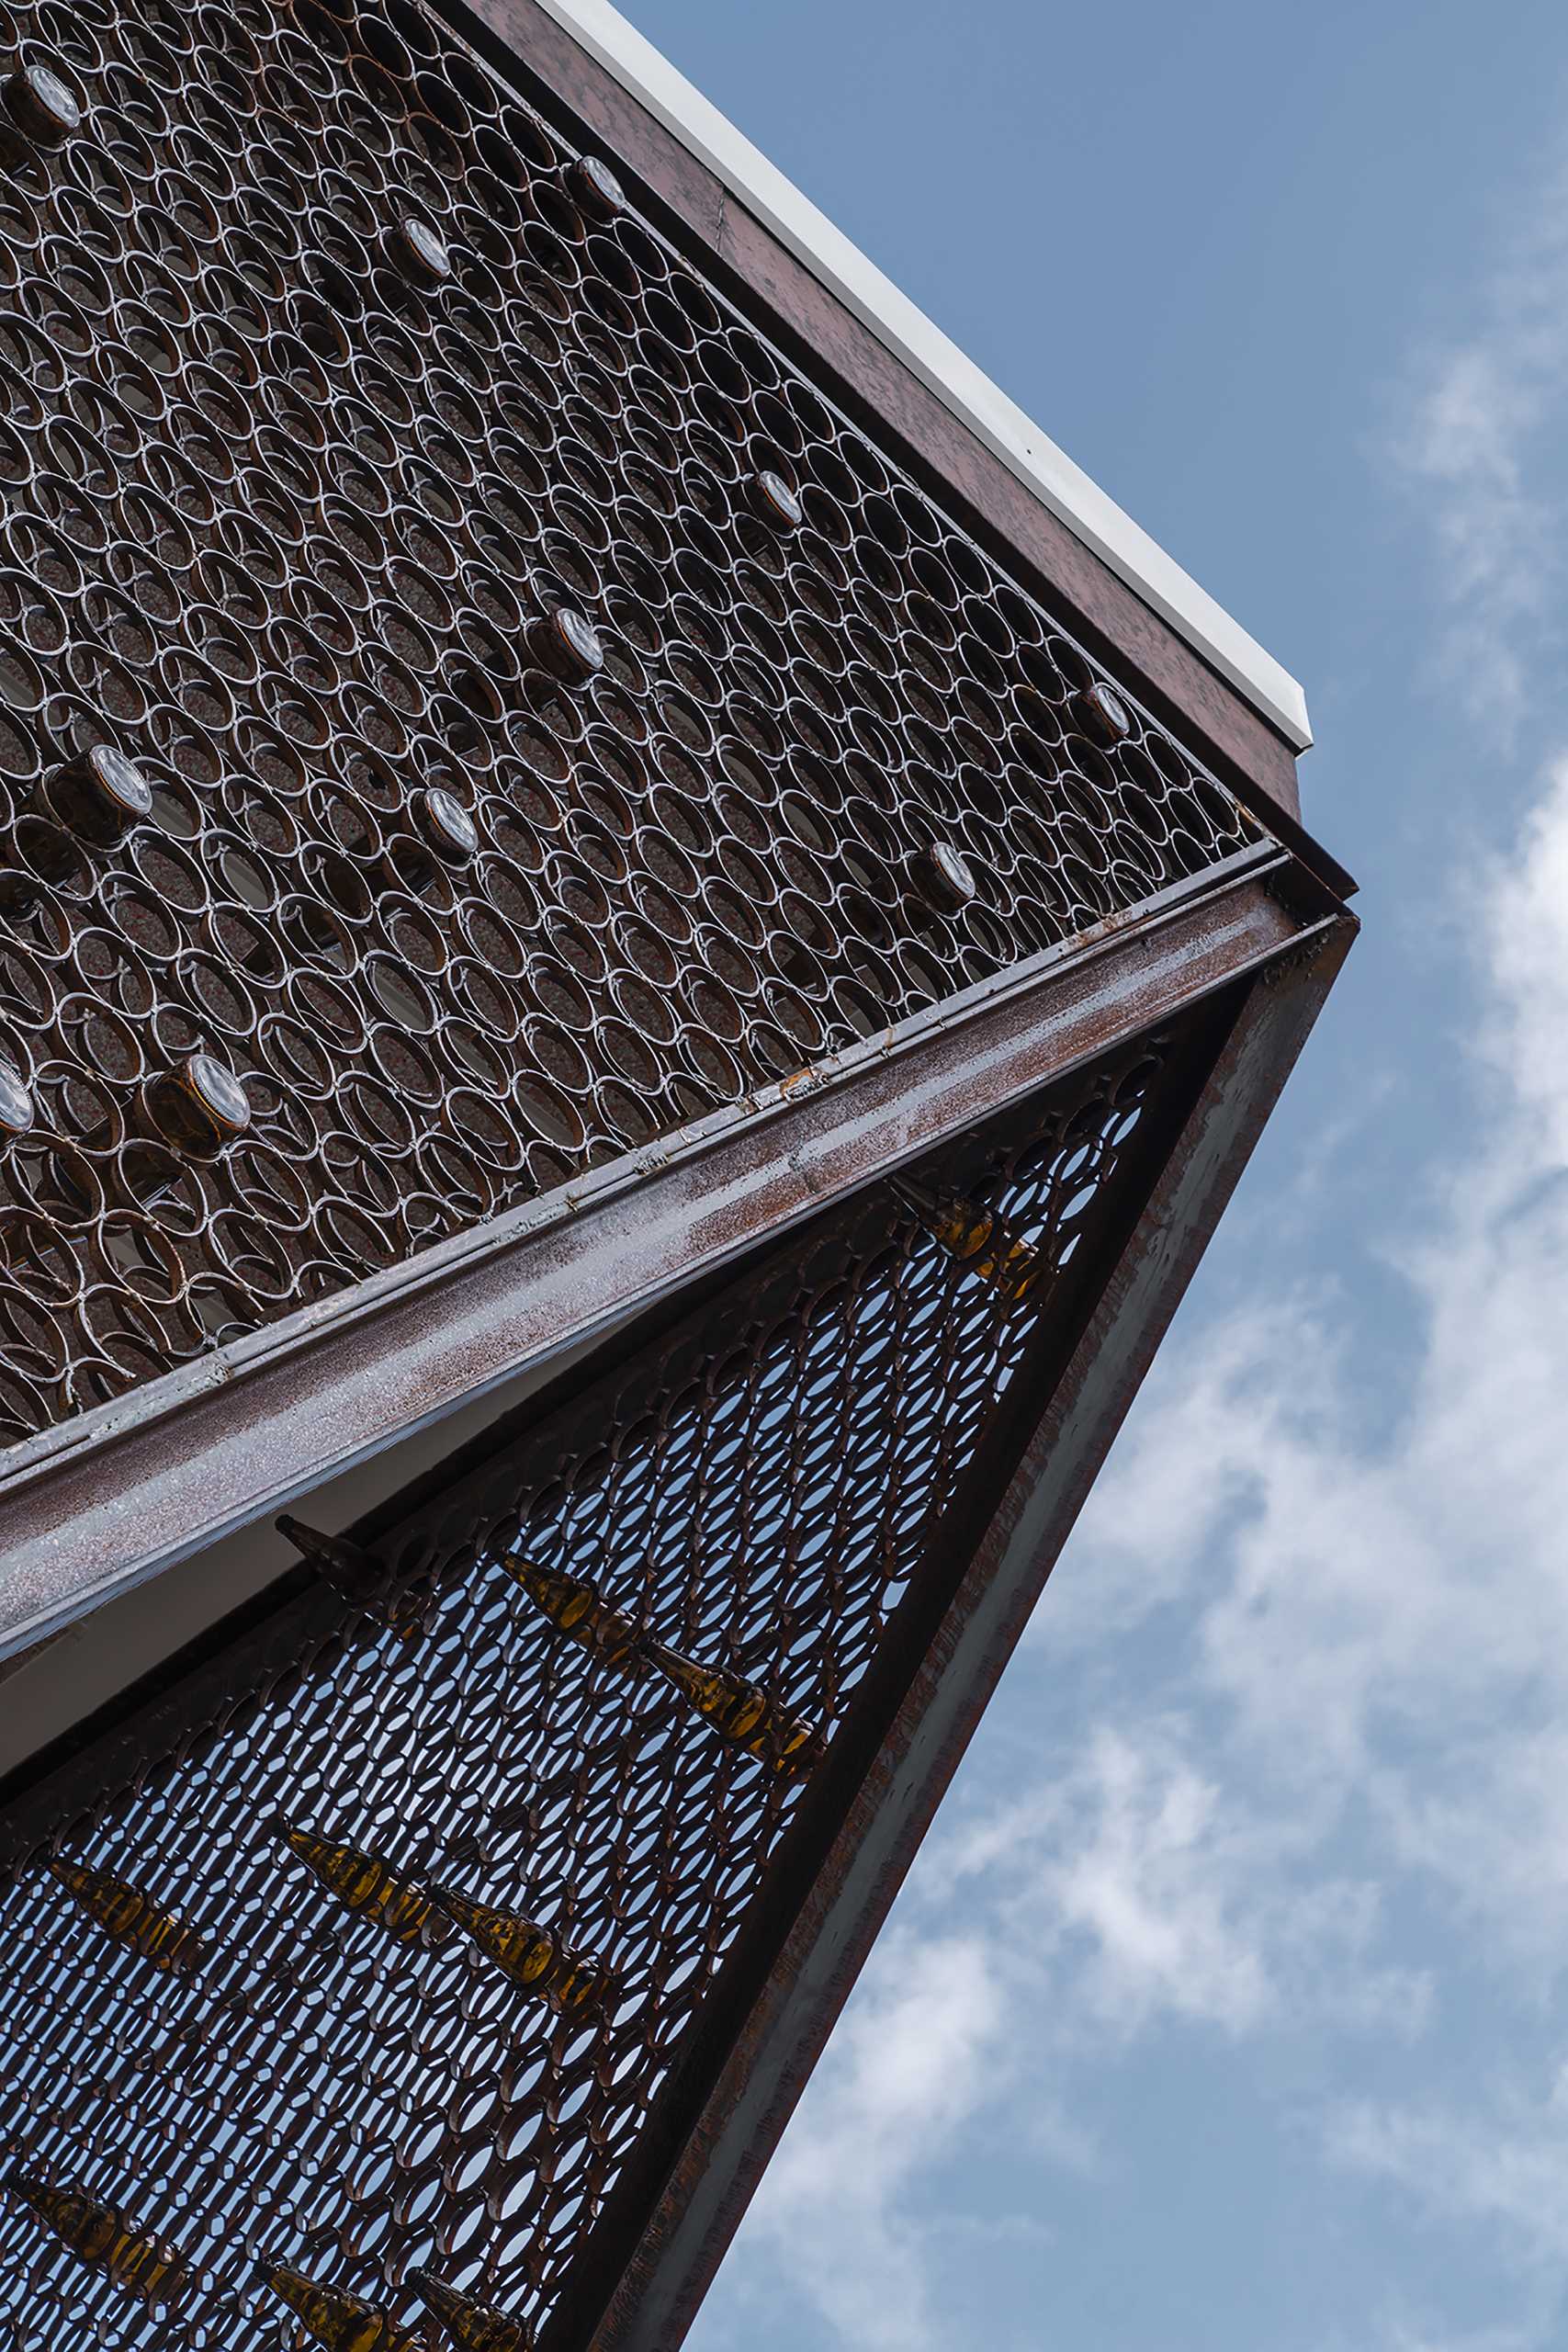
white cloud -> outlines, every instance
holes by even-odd
[[[1436,568],[1446,615],[1433,668],[1450,697],[1482,719],[1517,725],[1528,716],[1539,688],[1539,664],[1561,644],[1562,497],[1542,487],[1551,473],[1539,462],[1568,397],[1568,169],[1559,169],[1532,195],[1511,257],[1495,278],[1477,330],[1427,360],[1394,448],[1434,534]]]
[[[781,2147],[757,2198],[754,2227],[774,2247],[782,2268],[857,2352],[921,2352],[933,2342],[917,2227],[898,2212],[903,2194],[996,2086],[1004,2007],[988,1943],[977,1935],[891,1935],[878,1953],[878,1967],[841,2025],[813,2087],[809,2105]]]
[[[1324,1838],[1353,1803],[1376,1806],[1392,1858],[1433,1874],[1519,1956],[1553,1963],[1568,1931],[1568,1455],[1562,1436],[1568,1378],[1568,1071],[1550,1006],[1568,999],[1568,767],[1553,776],[1519,851],[1486,901],[1492,1080],[1484,1115],[1466,1118],[1427,1234],[1401,1250],[1422,1340],[1402,1396],[1371,1412],[1346,1374],[1337,1299],[1274,1301],[1234,1317],[1167,1361],[1128,1446],[1090,1510],[1041,1623],[1043,1639],[1089,1640],[1107,1603],[1122,1630],[1152,1610],[1179,1600],[1195,1690],[1225,1709],[1226,1738],[1268,1772],[1298,1826]]]
[[[1088,1694],[1030,1747],[1023,1792],[969,1807],[924,1856],[912,1914],[883,1948],[758,2201],[758,2228],[789,2278],[852,2352],[924,2352],[935,2344],[919,2214],[922,2179],[966,2128],[1040,2109],[1043,2150],[1084,2167],[1104,2159],[1065,2104],[1086,2052],[1179,2027],[1228,2038],[1310,2030],[1419,2034],[1432,2007],[1431,1978],[1381,1949],[1388,1889],[1419,1882],[1444,1905],[1471,1962],[1544,1994],[1568,1947],[1568,1202],[1562,1004],[1568,980],[1568,766],[1551,776],[1517,851],[1476,893],[1486,1066],[1456,1090],[1454,1141],[1422,1227],[1399,1246],[1418,1334],[1399,1394],[1368,1413],[1337,1295],[1266,1296],[1168,1351],[1052,1587],[1039,1623],[1034,1668]],[[1493,2112],[1356,2109],[1335,2123],[1330,2155],[1508,2230],[1521,2246],[1568,2260],[1568,2110],[1556,2094],[1506,2132]],[[1113,1669],[1123,1645],[1157,1623],[1164,1664],[1144,1667],[1133,1712]],[[1364,1860],[1347,1869],[1343,1838],[1353,1825]]]
[[[1362,1957],[1377,1928],[1377,1890],[1343,1874],[1292,1883],[1285,1869],[1307,1840],[1302,1826],[1220,1785],[1192,1760],[1200,1741],[1191,1721],[1169,1718],[1115,1728],[1102,1722],[1075,1743],[1032,1792],[946,1838],[926,1879],[927,1894],[971,1888],[998,1942],[996,1966],[1041,2013],[1061,2017],[1070,2047],[1089,2037],[1122,2041],[1159,2021],[1182,2020],[1236,2037],[1288,2012],[1296,2024],[1330,2015],[1349,2022],[1388,2021],[1407,2031],[1423,2012],[1425,1985],[1404,1972],[1370,1970]]]
[[[1049,1726],[1013,1736],[1007,1794],[974,1794],[924,1855],[900,1932],[880,1951],[760,2205],[781,2255],[807,2222],[824,2230],[829,2257],[793,2280],[853,2352],[922,2352],[931,2339],[918,2217],[925,2166],[1003,2111],[1016,2145],[1032,2103],[1048,2119],[1042,2143],[1081,2170],[1115,2170],[1070,2105],[1086,2052],[1109,2060],[1142,2035],[1186,2030],[1218,2043],[1306,2032],[1418,2036],[1442,2009],[1450,1957],[1518,2016],[1543,2014],[1568,1951],[1568,763],[1540,776],[1535,808],[1513,842],[1452,877],[1452,904],[1428,910],[1474,960],[1472,1049],[1450,1048],[1450,1130],[1419,1195],[1399,1202],[1339,1193],[1346,1227],[1384,1233],[1409,1329],[1393,1394],[1367,1395],[1361,1302],[1342,1289],[1259,1281],[1250,1304],[1169,1342],[1051,1588],[1023,1670],[1055,1695]],[[1540,491],[1537,451],[1568,395],[1568,175],[1541,192],[1529,238],[1497,280],[1483,331],[1436,366],[1400,450],[1437,537],[1444,682],[1454,701],[1518,723],[1529,713],[1543,650],[1554,641],[1566,502]],[[1520,2264],[1517,2297],[1493,2324],[1450,2330],[1390,2295],[1344,2352],[1534,2352],[1552,2336],[1557,2288],[1542,2277],[1568,2261],[1568,2099],[1556,2075],[1505,2098],[1482,2081],[1419,2107],[1392,2097],[1319,2115],[1331,2164],[1508,2242]],[[1443,1924],[1416,1968],[1388,1926],[1395,1896]]]
[[[792,2279],[853,2352],[921,2352],[933,2342],[918,2217],[922,2177],[964,2131],[1018,2093],[1045,2111],[1044,2148],[1082,2168],[1104,2157],[1062,2107],[1075,2062],[1158,2029],[1190,2028],[1225,2038],[1329,2030],[1419,2035],[1433,2002],[1431,1978],[1380,1949],[1388,1887],[1414,1877],[1483,1931],[1471,1957],[1547,1979],[1568,1942],[1568,1182],[1563,1182],[1568,993],[1568,767],[1551,776],[1513,857],[1475,880],[1485,1065],[1456,1088],[1456,1130],[1439,1185],[1399,1254],[1418,1333],[1401,1394],[1370,1413],[1357,1385],[1348,1307],[1337,1294],[1266,1295],[1168,1351],[1055,1580],[1036,1629],[1036,1671],[1081,1681],[1089,1700],[1031,1743],[1022,1792],[984,1802],[944,1827],[922,1860],[912,1917],[883,1948],[759,2200],[759,2226],[784,2264],[807,2243],[820,2254]],[[1568,2258],[1568,2112],[1554,2093],[1539,2116],[1500,2132],[1495,2118],[1355,2109],[1334,2125],[1334,2160],[1432,2194]],[[1113,1661],[1146,1625],[1160,1627],[1164,1668],[1142,1668],[1137,1711],[1125,1713]],[[1438,2342],[1404,2319],[1383,2331],[1388,2345]],[[1353,1820],[1371,1860],[1347,1870],[1342,1838]],[[1538,2341],[1506,2325],[1473,2347]]]
[[[1348,2108],[1333,2120],[1332,2147],[1340,2161],[1359,2172],[1393,2184],[1437,2220],[1501,2227],[1528,2259],[1559,2268],[1568,2260],[1568,2066],[1560,2067],[1537,2092],[1518,2089],[1490,2098],[1463,2119],[1437,2109],[1389,2109],[1363,2103]]]
[[[1354,2334],[1337,2332],[1321,2348],[1321,2352],[1539,2352],[1542,2329],[1532,2321],[1522,2327],[1507,2324],[1456,2333],[1439,2323],[1434,2324],[1395,2309],[1371,2323],[1373,2334],[1370,2343],[1366,2323],[1358,2324]]]

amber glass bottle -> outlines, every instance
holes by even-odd
[[[953,917],[962,913],[978,897],[978,887],[969,861],[951,843],[937,841],[918,854],[908,864],[905,898],[907,912],[918,929],[929,928],[937,916]]]
[[[1030,1296],[1049,1271],[1050,1260],[1043,1250],[1016,1234],[999,1216],[977,1204],[952,1194],[940,1194],[903,1179],[891,1180],[890,1189],[923,1227],[964,1269],[1014,1304]]]
[[[434,1883],[426,1888],[430,1897],[459,1925],[508,1977],[539,1997],[560,2015],[574,2016],[603,2007],[613,1987],[609,1971],[601,1963],[572,1951],[551,1930],[517,1915],[481,1905]]]
[[[451,278],[453,268],[449,251],[443,237],[426,220],[410,214],[399,220],[387,241],[389,253],[399,268],[412,280],[427,288],[436,288]]]
[[[282,2264],[265,2263],[259,2267],[261,2278],[296,2312],[311,2335],[330,2352],[418,2352],[419,2337],[397,2326],[389,2315],[350,2292],[316,2282]]]
[[[1125,740],[1132,733],[1133,720],[1127,706],[1116,690],[1103,682],[1095,682],[1071,696],[1071,710],[1086,734],[1101,745],[1109,748]]]
[[[597,223],[615,220],[627,206],[625,189],[609,164],[597,155],[585,155],[570,166],[565,175],[568,188],[585,215]]]
[[[43,62],[34,61],[13,71],[2,85],[5,107],[16,128],[35,144],[45,147],[58,146],[81,126],[81,108],[74,96],[62,78]]]
[[[205,1955],[205,1947],[194,1931],[175,1917],[158,1907],[146,1894],[101,1870],[57,1861],[49,1864],[52,1874],[109,1937],[163,1970],[188,1974],[198,1967]]]
[[[24,851],[32,873],[18,868],[5,875],[3,897],[6,911],[21,920],[39,903],[42,883],[57,888],[69,883],[85,850],[90,859],[101,859],[152,814],[152,790],[134,763],[109,744],[94,746],[85,756],[51,772],[38,785],[30,812],[48,820],[49,824],[28,829]]]
[[[558,1629],[596,1657],[612,1666],[635,1668],[641,1636],[637,1624],[602,1601],[591,1586],[563,1571],[546,1568],[524,1557],[512,1555],[504,1563],[507,1571]]]
[[[250,1126],[251,1110],[243,1082],[226,1066],[206,1052],[196,1052],[180,1064],[150,1079],[141,1088],[143,1137],[131,1136],[119,1159],[119,1173],[126,1189],[144,1208],[165,1197],[181,1180],[180,1160],[203,1164],[216,1160]]]
[[[596,628],[584,615],[569,607],[559,607],[540,618],[526,632],[526,641],[536,661],[565,684],[584,685],[604,668],[604,651]]]
[[[115,847],[152,813],[152,792],[137,765],[112,745],[101,744],[94,746],[83,758],[52,772],[39,786],[38,800],[56,824],[83,842],[101,850]]]
[[[382,1860],[346,1843],[328,1840],[296,1826],[279,1815],[272,1825],[275,1833],[347,1909],[370,1918],[400,1942],[435,1946],[449,1939],[453,1928],[419,1885],[399,1876]]]
[[[185,1157],[203,1159],[216,1157],[251,1125],[251,1108],[243,1085],[232,1071],[209,1053],[196,1052],[176,1067],[150,1080],[141,1091],[149,1121],[161,1139],[173,1150]]]
[[[450,865],[460,865],[474,856],[479,847],[479,835],[471,815],[456,795],[443,786],[429,786],[421,792],[414,807],[423,834],[436,853]]]
[[[782,534],[798,530],[805,521],[805,510],[798,494],[782,474],[771,469],[761,469],[751,476],[749,487],[753,511],[774,531]]]
[[[407,2278],[439,2320],[458,2352],[531,2352],[536,2331],[526,2323],[508,2316],[446,2286],[427,2270],[415,2267],[407,2272]]]
[[[727,1669],[705,1668],[661,1643],[648,1641],[645,1654],[725,1742],[761,1759],[782,1778],[803,1778],[814,1769],[822,1753],[823,1743],[814,1727],[781,1708],[759,1687]]]
[[[107,2274],[119,2285],[150,2303],[172,2303],[185,2286],[185,2272],[179,2255],[165,2243],[131,2230],[118,2211],[72,2188],[51,2185],[19,2165],[6,2175],[6,2187],[91,2268]]]
[[[409,1590],[389,1593],[384,1566],[374,1555],[346,1537],[324,1533],[289,1514],[280,1514],[275,1522],[277,1530],[341,1597],[397,1633],[407,1645],[417,1641],[427,1625],[427,1602]]]

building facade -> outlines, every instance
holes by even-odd
[[[7,2115],[0,2309],[18,2347],[87,2330],[141,2346],[455,2343],[471,2352],[660,2352],[678,2345],[1354,933],[1345,875],[1302,827],[1293,763],[1309,736],[1295,684],[599,0],[25,1],[7,11],[0,117],[0,2063]]]

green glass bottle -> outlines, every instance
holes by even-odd
[[[419,2337],[395,2324],[389,2315],[350,2292],[313,2281],[301,2273],[282,2264],[264,2263],[258,2267],[261,2278],[299,2316],[311,2335],[330,2352],[418,2352]]]
[[[426,1893],[511,1979],[542,1999],[559,2015],[575,2017],[604,2007],[614,1988],[610,1973],[603,1964],[570,1949],[553,1931],[522,1917],[477,1903],[451,1890],[431,1883]]]
[[[1046,1252],[1016,1234],[998,1214],[953,1194],[938,1194],[904,1179],[892,1179],[889,1188],[922,1226],[963,1267],[1014,1305],[1029,1297],[1051,1269]]]
[[[384,1861],[346,1843],[328,1840],[297,1826],[279,1815],[271,1826],[275,1833],[348,1910],[369,1917],[400,1942],[435,1946],[450,1939],[452,1927],[418,1884],[399,1876]]]
[[[52,2185],[17,2165],[5,2175],[6,2188],[90,2267],[104,2274],[150,2304],[173,2302],[185,2287],[186,2276],[181,2258],[173,2247],[149,2234],[134,2231],[118,2210],[73,2188]]]
[[[425,2269],[415,2267],[407,2272],[408,2279],[440,2321],[458,2352],[531,2352],[536,2332],[528,2323],[513,2319],[445,2285]]]
[[[823,1742],[814,1727],[783,1710],[757,1685],[726,1669],[705,1668],[665,1645],[649,1640],[645,1645],[647,1656],[725,1742],[761,1759],[783,1778],[805,1778],[815,1767],[823,1754]]]
[[[324,1533],[289,1514],[280,1514],[275,1522],[277,1530],[340,1596],[393,1631],[410,1646],[419,1640],[428,1623],[428,1606],[410,1591],[388,1592],[385,1566],[377,1556],[347,1537]]]
[[[525,1558],[513,1556],[503,1562],[507,1571],[556,1627],[599,1659],[613,1666],[634,1669],[641,1640],[640,1630],[633,1622],[601,1600],[592,1587],[565,1572],[546,1568]]]
[[[206,1950],[194,1930],[153,1904],[149,1896],[101,1870],[56,1861],[49,1865],[51,1873],[81,1906],[114,1940],[137,1953],[162,1970],[187,1974],[200,1966]]]

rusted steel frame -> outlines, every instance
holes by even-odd
[[[1355,933],[1349,918],[1327,916],[1305,944],[1245,988],[1228,1036],[1080,1330],[1045,1329],[974,1464],[897,1643],[886,1643],[770,1872],[770,1881],[622,2181],[581,2251],[571,2290],[540,2340],[544,2352],[675,2352],[684,2336]]]
[[[438,11],[488,64],[577,143],[597,144],[637,185],[638,198],[671,241],[695,251],[700,264],[807,375],[821,382],[872,439],[894,447],[926,490],[1124,678],[1163,724],[1194,741],[1229,784],[1300,820],[1294,755],[1283,739],[1065,524],[1046,508],[773,234],[733,198],[715,174],[649,112],[550,16],[526,0],[433,0]],[[1328,876],[1343,891],[1347,878],[1337,868]]]
[[[673,1359],[692,1365],[728,1355],[736,1330],[783,1282],[791,1291],[802,1251],[815,1251],[858,1195],[762,1241],[739,1262],[698,1279],[616,1329],[612,1343],[571,1358],[555,1378],[377,1504],[353,1525],[353,1538],[414,1575],[422,1566],[442,1578],[474,1527],[509,1524],[520,1497],[550,1487],[583,1423],[610,1428],[660,1394]],[[313,1675],[337,1645],[378,1639],[379,1630],[302,1562],[210,1625],[101,1708],[0,1776],[0,1882],[27,1859],[116,1810],[129,1789],[157,1784],[221,1722],[239,1728],[255,1706],[296,1680],[302,1660]],[[1061,1090],[1055,1081],[952,1138],[939,1159],[956,1179],[959,1163],[1033,1135]],[[1079,1250],[1054,1285],[1051,1315],[1070,1323],[1126,1221],[1124,1204],[1090,1248]],[[1224,997],[1173,1024],[1182,1034],[1198,1025],[1201,1043],[1164,1047],[1161,1089],[1182,1094],[1186,1069],[1224,1016]],[[1140,1131],[1145,1145],[1115,1179],[1120,1201],[1142,1201],[1156,1155],[1148,1148],[1152,1106]]]
[[[1281,901],[1316,886],[1269,844],[1237,855],[1077,941],[1046,952],[761,1093],[215,1353],[14,1450],[0,1478],[6,1532],[0,1595],[0,1656],[210,1543],[564,1347],[657,1301],[831,1201],[1266,960],[1297,934],[1301,916]]]
[[[32,1856],[113,1813],[131,1788],[156,1784],[203,1747],[215,1723],[236,1728],[298,1678],[301,1660],[313,1675],[340,1642],[377,1641],[379,1630],[302,1562],[172,1654],[98,1711],[0,1776],[0,1883]],[[465,1541],[453,1529],[507,1524],[521,1498],[552,1484],[586,1418],[608,1430],[635,1411],[639,1385],[650,1400],[662,1392],[671,1361],[712,1362],[731,1352],[736,1329],[774,1288],[780,1269],[794,1269],[845,1205],[834,1203],[801,1226],[763,1241],[735,1268],[719,1268],[616,1329],[613,1343],[575,1357],[552,1381],[389,1496],[355,1523],[352,1536],[378,1555],[422,1564],[443,1580],[452,1556],[466,1557]],[[1039,1098],[1031,1097],[957,1137],[941,1155],[943,1162],[1035,1130]],[[1080,1250],[1054,1294],[1067,1314],[1093,1276],[1100,1251]],[[1147,1171],[1136,1165],[1117,1182],[1140,1193]]]

